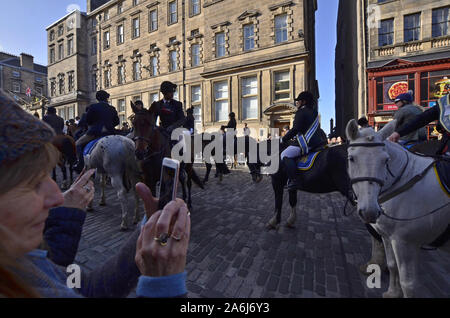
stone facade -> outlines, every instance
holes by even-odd
[[[86,14],[86,32],[83,37],[87,47],[87,64],[85,68],[90,102],[95,102],[95,90],[105,89],[111,94],[110,103],[117,108],[122,122],[131,116],[130,100],[141,99],[148,108],[153,100],[161,98],[159,91],[160,84],[167,80],[178,84],[176,98],[182,102],[185,108],[194,107],[198,130],[215,131],[228,122],[228,113],[235,112],[238,123],[238,131],[241,135],[244,123],[248,123],[254,136],[267,136],[267,127],[279,127],[292,121],[292,105],[294,96],[307,89],[318,95],[315,73],[315,56],[314,27],[317,4],[315,0],[285,1],[263,0],[248,3],[236,0],[163,1],[141,0],[111,0]],[[52,77],[61,71],[56,67]],[[260,132],[260,128],[265,128],[265,132]]]
[[[34,113],[37,111],[41,117],[41,106],[40,101],[48,98],[47,81],[47,69],[45,66],[34,63],[33,56],[23,53],[19,56],[15,56],[7,53],[0,52],[0,89],[13,98],[28,111]],[[27,96],[27,88],[31,89],[31,96]]]
[[[365,116],[369,117],[371,124],[376,124],[377,107],[376,87],[371,87],[376,81],[374,70],[380,74],[386,71],[392,71],[394,67],[404,67],[404,73],[416,73],[415,87],[409,87],[416,92],[415,100],[416,104],[422,104],[420,96],[420,70],[424,71],[424,65],[418,64],[425,61],[429,64],[440,64],[444,66],[450,56],[450,30],[445,32],[439,36],[433,32],[433,23],[436,29],[436,19],[432,16],[439,10],[444,10],[449,7],[448,1],[442,0],[365,0],[349,1],[341,0],[338,18],[338,23],[336,59],[336,108],[337,130],[340,135],[344,134],[345,125],[350,119]],[[418,15],[417,24],[411,25],[405,21],[414,14]],[[392,118],[392,111],[384,113],[382,117],[384,122]],[[348,79],[354,84],[349,87],[344,87]],[[416,31],[412,31],[404,30],[416,27]],[[410,39],[411,34],[418,38]],[[400,70],[397,75],[403,75]],[[387,27],[391,23],[392,27]]]

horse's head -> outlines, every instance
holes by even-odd
[[[364,222],[369,223],[375,223],[381,214],[382,210],[378,202],[378,197],[383,187],[388,175],[388,162],[390,158],[386,148],[386,139],[394,132],[396,121],[393,121],[388,124],[380,131],[376,132],[371,128],[358,129],[357,121],[353,119],[347,125],[346,130],[346,134],[349,141],[348,150],[348,173],[351,181],[352,187],[358,199],[358,213]]]
[[[134,117],[132,123],[134,131],[134,135],[133,140],[135,143],[135,153],[138,160],[143,160],[150,150],[151,142],[153,133],[156,127],[155,123],[155,119],[153,113],[146,109],[137,109],[132,102],[132,109],[134,113]]]

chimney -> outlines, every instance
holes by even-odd
[[[34,60],[33,56],[23,53],[21,53],[20,58],[20,63],[21,67],[26,69],[33,70],[34,68]]]

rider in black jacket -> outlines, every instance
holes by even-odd
[[[306,91],[299,94],[299,95],[295,100],[298,109],[295,115],[293,126],[282,139],[282,143],[287,144],[291,139],[295,137],[296,141],[295,145],[290,145],[281,153],[281,159],[285,164],[289,178],[289,183],[288,187],[293,189],[298,187],[297,178],[297,169],[296,158],[307,154],[310,149],[317,148],[327,143],[326,142],[323,137],[323,132],[320,128],[320,124],[318,121],[318,112],[314,96],[309,92]]]

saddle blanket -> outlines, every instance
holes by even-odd
[[[311,169],[312,168],[317,157],[320,152],[321,151],[317,152],[312,152],[300,158],[297,162],[297,164],[298,170],[305,171],[307,171]]]
[[[417,145],[422,143],[422,141],[409,141],[407,142],[400,142],[403,147],[408,150],[409,150],[413,147]]]
[[[437,178],[443,191],[447,193],[448,196],[450,196],[450,162],[448,161],[441,161],[437,162],[434,168]]]
[[[88,143],[85,147],[83,153],[84,156],[86,156],[90,155],[96,143],[101,139],[103,138],[98,138],[96,139],[95,139]]]

